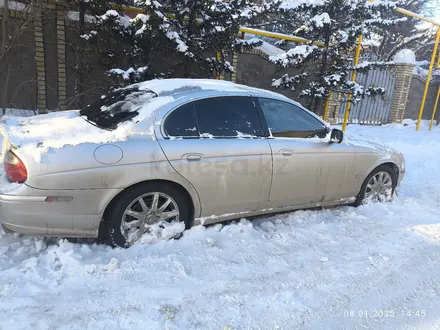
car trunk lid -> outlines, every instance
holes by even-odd
[[[115,130],[108,130],[102,129],[94,125],[81,116],[79,111],[65,111],[31,117],[9,117],[3,118],[0,122],[0,131],[2,135],[2,158],[9,149],[19,149],[20,153],[24,153],[33,157],[36,162],[41,162],[41,157],[51,148],[56,149],[60,149],[66,146],[74,146],[85,143],[92,143],[96,144],[122,141],[126,139],[130,129],[128,124]]]

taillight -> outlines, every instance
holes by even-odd
[[[27,179],[27,170],[23,162],[11,151],[10,151],[5,155],[4,164],[5,172],[7,177],[10,182],[18,183],[22,183],[26,181]]]

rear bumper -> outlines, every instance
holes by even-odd
[[[6,230],[28,235],[58,236],[67,237],[97,237],[99,226],[105,207],[112,197],[118,193],[118,190],[107,189],[103,190],[56,190],[52,191],[35,189],[24,185],[11,194],[0,194],[0,222]],[[71,197],[71,201],[46,202],[47,196]]]

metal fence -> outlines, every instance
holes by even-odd
[[[357,82],[366,88],[372,85],[379,87],[383,87],[385,90],[385,95],[382,97],[367,97],[356,104],[351,105],[348,122],[362,124],[377,125],[389,122],[393,97],[397,81],[397,77],[395,71],[392,69],[383,70],[375,69],[369,71],[366,73],[358,73],[356,80]],[[347,99],[347,98],[341,103],[339,111],[338,124],[343,122]]]

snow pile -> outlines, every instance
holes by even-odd
[[[390,66],[396,64],[392,61],[385,62],[383,61],[378,61],[374,62],[366,61],[362,61],[362,62],[356,65],[351,67],[351,69],[360,70],[358,69],[363,69],[376,66],[381,67]]]
[[[90,124],[83,118],[79,116],[79,111],[66,111],[25,118],[15,117],[4,117],[1,121],[7,131],[8,138],[10,143],[20,148],[26,153],[32,155],[37,162],[41,162],[41,155],[47,152],[49,148],[61,148],[66,145],[77,145],[82,143],[93,142],[99,143],[104,142],[120,141],[126,139],[127,133],[123,127],[115,131],[105,131]]]
[[[16,183],[12,183],[8,180],[4,174],[4,169],[3,164],[1,164],[0,171],[0,193],[3,194],[13,194],[14,191],[18,190],[21,186],[21,184]]]
[[[89,40],[96,36],[97,35],[97,31],[91,31],[90,33],[86,34],[80,35],[80,37],[88,41]]]
[[[321,14],[315,15],[311,20],[317,28],[318,27],[322,27],[326,24],[330,24],[332,22],[328,13],[323,13]]]
[[[240,91],[246,90],[247,91],[258,91],[270,94],[277,94],[272,92],[251,87],[244,85],[236,84],[229,81],[209,79],[185,79],[178,78],[174,79],[157,79],[140,83],[132,86],[139,86],[140,89],[147,89],[152,91],[161,96],[163,96],[179,92],[187,92],[197,90],[211,90],[227,92]]]
[[[194,57],[192,56],[194,55],[189,52],[188,54],[188,48],[189,48],[180,38],[179,34],[175,32],[169,31],[166,35],[168,39],[175,41],[176,45],[176,48],[178,52],[185,53],[189,55],[187,56]]]
[[[140,14],[139,14],[131,21],[134,23],[142,22],[143,23],[141,28],[140,28],[135,32],[135,36],[141,35],[142,34],[147,30],[148,30],[148,23],[150,19],[150,15]]]
[[[128,27],[131,25],[131,21],[132,21],[130,17],[126,15],[121,15],[115,10],[108,10],[105,14],[100,16],[99,18],[104,21],[113,19],[117,21],[123,26],[127,28]]]
[[[368,26],[369,25],[374,25],[375,23],[379,23],[383,25],[393,25],[399,22],[403,22],[407,21],[407,17],[401,17],[403,18],[393,19],[389,19],[377,18],[369,19],[365,20],[365,24]],[[408,38],[404,38],[404,43],[406,43],[405,39],[406,40],[411,39],[407,37]]]
[[[283,67],[287,67],[289,65],[296,65],[301,63],[318,47],[313,45],[299,45],[284,53],[274,56],[270,56],[269,61],[282,65]]]
[[[395,200],[391,203],[366,205],[358,208],[344,207],[319,211],[303,211],[207,227],[196,227],[186,232],[181,239],[149,244],[138,244],[127,250],[34,237],[20,237],[0,231],[0,310],[5,317],[0,317],[0,328],[5,329],[236,329],[368,329],[431,329],[438,325],[440,306],[440,229],[438,218],[440,210],[440,130],[437,126],[429,133],[426,122],[417,133],[414,121],[405,121],[406,126],[395,124],[378,127],[348,125],[347,137],[367,139],[388,144],[406,155],[407,174]]]
[[[333,85],[337,86],[341,79],[342,78],[341,75],[337,74],[332,74],[323,78],[325,79],[325,80],[327,84],[332,85]]]
[[[325,2],[322,0],[282,0],[281,2],[280,9],[287,10],[293,10],[304,5],[319,6],[323,6]]]
[[[395,7],[397,3],[390,0],[373,0],[371,1],[366,1],[365,3],[366,7],[373,7],[378,6],[376,7],[383,6],[388,6]],[[354,3],[356,2],[355,0]]]
[[[135,69],[132,67],[128,68],[130,69],[125,70],[117,68],[109,70],[109,73],[112,74],[120,76],[125,80],[130,80],[131,76],[137,76],[142,74],[146,71],[148,70],[148,66],[144,66],[146,67],[142,67]]]
[[[402,49],[394,56],[393,60],[395,63],[408,64],[412,64],[414,65],[416,61],[415,54],[412,50],[408,49]]]
[[[262,44],[254,48],[261,51],[264,53],[269,56],[275,56],[284,53],[285,51],[265,41],[258,38],[254,35],[250,34],[246,34],[244,39],[249,43],[261,43]]]
[[[239,46],[255,47],[260,46],[263,42],[263,41],[256,37],[245,36],[245,38],[243,39],[239,39],[235,40],[235,44]]]
[[[430,62],[426,60],[421,60],[423,61],[417,61],[415,62],[415,66],[413,72],[413,74],[421,77],[426,78],[428,74],[429,68],[428,70]]]
[[[162,222],[149,226],[149,230],[148,234],[144,235],[136,244],[148,244],[155,243],[159,242],[163,240],[169,240],[178,235],[182,234],[185,229],[185,224],[182,222],[173,222],[169,223],[165,221],[160,221]]]
[[[4,108],[5,114],[6,115],[10,116],[14,116],[27,117],[36,115],[40,112],[37,110],[20,109],[14,108],[6,108],[5,110]],[[3,113],[3,109],[0,109],[0,117],[1,117]]]
[[[26,6],[24,3],[16,1],[11,0],[9,1],[8,2],[8,9],[13,10],[21,11],[25,11],[26,10]],[[0,0],[0,8],[4,8],[5,6],[5,0]]]

